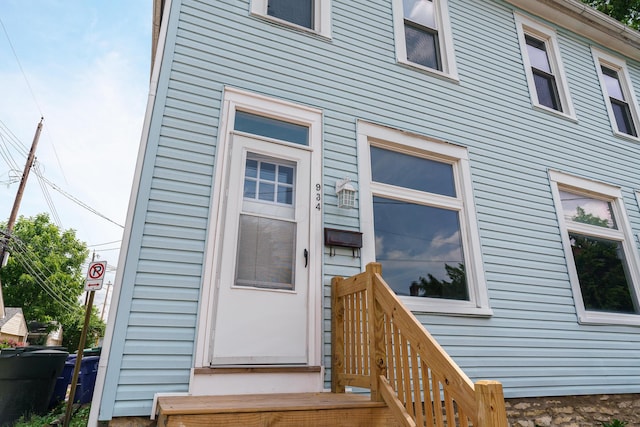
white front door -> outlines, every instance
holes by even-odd
[[[256,364],[309,364],[309,256],[309,230],[311,151],[308,147],[281,144],[250,136],[233,134],[231,138],[228,184],[223,222],[222,240],[214,317],[211,364],[215,365]]]

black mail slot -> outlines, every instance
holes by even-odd
[[[332,246],[354,248],[362,248],[362,233],[354,231],[333,229],[329,228],[324,228],[324,238],[326,246]]]

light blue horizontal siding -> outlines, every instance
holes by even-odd
[[[362,119],[468,147],[485,274],[494,315],[489,319],[418,314],[419,318],[472,378],[494,378],[504,382],[506,396],[548,395],[611,392],[640,392],[640,374],[632,363],[640,348],[637,327],[578,325],[548,177],[549,168],[621,186],[634,232],[640,232],[640,212],[633,191],[639,189],[640,144],[613,135],[587,40],[558,27],[558,41],[578,121],[532,108],[511,6],[502,1],[449,0],[449,5],[459,82],[451,82],[395,62],[391,0],[332,0],[332,40],[302,32],[249,15],[249,0],[175,0],[172,21],[135,217],[138,233],[132,240],[125,274],[130,291],[119,313],[128,320],[122,326],[121,357],[114,360],[121,379],[112,388],[114,417],[148,409],[153,391],[186,391],[197,317],[214,173],[215,147],[223,87],[227,85],[323,110],[323,227],[360,230],[359,210],[337,209],[334,182],[347,176],[358,186],[356,123]],[[330,278],[336,275],[348,276],[362,270],[361,259],[353,257],[350,250],[338,249],[333,257],[325,247],[323,268],[324,362],[330,368]],[[640,64],[628,60],[636,95],[640,97]],[[144,353],[151,356],[149,366],[140,363]],[[166,326],[166,336],[157,325]]]

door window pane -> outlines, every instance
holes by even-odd
[[[614,229],[618,229],[613,215],[611,203],[607,201],[593,198],[581,194],[571,193],[563,190],[559,190],[565,220]]]
[[[274,163],[272,162],[248,158],[246,161],[244,187],[244,199],[251,199],[280,204],[293,205],[294,172],[294,167]]]
[[[307,126],[295,124],[272,118],[257,115],[241,111],[236,111],[234,129],[240,131],[262,136],[281,140],[307,146],[309,137],[309,130]]]
[[[371,168],[373,181],[447,196],[456,197],[455,184],[452,165],[445,163],[371,146]]]
[[[381,197],[374,195],[373,200],[376,261],[382,264],[385,279],[398,295],[404,295],[461,300],[469,300],[465,271],[462,242],[458,212]]]
[[[613,241],[602,238],[586,236],[570,232],[569,236],[574,260],[579,280],[580,287],[585,309],[590,310],[625,313],[634,313],[638,311],[634,304],[630,289],[630,280],[624,253],[621,242]]]
[[[267,14],[301,26],[312,29],[313,27],[313,0],[268,0]]]
[[[236,286],[247,286],[264,288],[294,290],[295,223],[281,220],[257,217],[252,215],[240,214],[238,246],[236,280]]]

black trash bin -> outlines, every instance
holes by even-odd
[[[46,414],[57,378],[63,369],[68,352],[60,350],[43,350],[16,352],[0,352],[0,427],[10,426],[23,415],[36,414]]]

